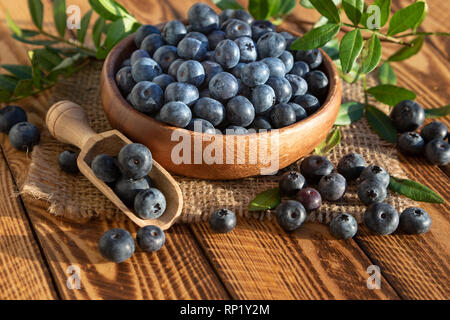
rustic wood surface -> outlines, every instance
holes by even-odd
[[[230,299],[436,299],[450,298],[449,270],[449,205],[422,204],[434,220],[431,231],[424,235],[412,236],[397,234],[383,237],[371,235],[363,226],[353,241],[339,241],[332,239],[325,225],[308,224],[293,234],[285,234],[274,222],[240,219],[235,230],[226,236],[212,233],[206,223],[175,226],[168,231],[166,246],[156,254],[137,253],[128,261],[119,265],[103,261],[97,249],[97,241],[103,232],[114,227],[123,227],[135,234],[136,228],[131,222],[94,220],[89,223],[67,221],[48,215],[46,203],[13,197],[26,176],[30,155],[12,149],[5,134],[0,134],[0,178],[0,299]],[[449,51],[450,40],[436,37],[427,39],[421,52],[407,61],[394,64],[399,84],[416,92],[418,96],[417,100],[427,108],[434,108],[450,103]],[[0,0],[0,41],[3,48],[0,52],[0,63],[27,63],[26,46],[10,38],[5,22],[6,8],[21,27],[31,28],[31,20],[25,0],[10,1]],[[121,2],[142,22],[157,23],[176,18],[184,18],[193,1],[130,0]],[[410,177],[438,191],[446,200],[450,199],[448,169],[431,166],[421,158],[403,158],[403,167]],[[450,26],[450,1],[429,0],[430,13],[422,25],[422,31],[446,31]],[[27,110],[30,121],[41,126],[48,106],[49,91],[37,97],[21,101],[20,105]],[[319,17],[311,12],[298,6],[284,26],[301,31],[311,27],[298,21],[314,21]],[[379,265],[382,275],[380,290],[369,290],[365,284],[369,275],[365,270],[372,264]],[[79,266],[81,273],[81,289],[68,289],[67,282],[70,272],[69,266]],[[54,32],[50,0],[45,3],[45,28]],[[412,0],[393,0],[395,10],[410,4]],[[77,0],[67,2],[80,5],[82,13],[87,11],[87,1]],[[384,51],[385,57],[398,48],[390,44]],[[443,122],[450,125],[448,116]],[[142,10],[148,6],[152,10]]]

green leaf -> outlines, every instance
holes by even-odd
[[[81,54],[79,53],[71,57],[68,57],[63,60],[56,66],[50,71],[52,72],[59,71],[72,67],[75,63],[75,62],[81,58]]]
[[[52,40],[31,40],[21,37],[18,36],[14,34],[11,37],[18,41],[28,44],[37,45],[53,45],[59,43],[58,41]]]
[[[383,103],[391,106],[395,106],[398,103],[403,100],[413,100],[416,98],[416,94],[411,91],[404,88],[387,84],[385,85],[381,85],[374,87],[368,89],[367,92],[373,96],[374,98]]]
[[[339,128],[337,127],[333,127],[333,128],[328,134],[324,140],[315,148],[315,153],[322,156],[327,154],[335,147],[340,143],[341,139],[341,132]]]
[[[41,1],[42,0],[28,0],[28,5],[33,22],[37,27],[40,30],[42,30],[43,18],[43,5]]]
[[[392,143],[397,143],[397,131],[390,118],[383,112],[374,106],[367,104],[365,112],[366,118],[371,128],[383,139],[388,141]]]
[[[16,77],[8,75],[2,74],[0,74],[0,90],[5,91],[14,92],[15,88],[20,80],[16,78]]]
[[[294,41],[291,46],[291,50],[308,50],[318,48],[324,45],[334,37],[340,30],[340,26],[336,24],[326,24],[320,27],[312,29],[301,37]]]
[[[89,25],[93,10],[89,10],[83,17],[81,20],[80,24],[80,28],[77,32],[77,38],[80,43],[83,44]]]
[[[105,25],[105,19],[101,18],[103,17],[98,17],[94,25],[92,33],[92,37],[94,44],[97,47],[95,48],[99,48],[101,44],[101,41],[102,31]]]
[[[32,77],[32,71],[30,66],[23,65],[3,64],[2,63],[1,67],[8,71],[19,79],[31,79]]]
[[[417,182],[407,179],[403,179],[392,176],[391,175],[390,180],[389,189],[399,194],[401,194],[413,200],[422,202],[437,203],[445,203],[444,199],[438,194],[432,190],[425,186]]]
[[[249,5],[248,7],[249,11],[255,19],[261,20],[265,20],[271,17],[277,10],[280,4],[280,0],[251,0],[249,1]]]
[[[388,61],[401,61],[407,59],[416,54],[419,52],[424,42],[425,37],[423,35],[416,37],[413,41],[409,42],[414,46],[407,46],[403,47],[396,52],[390,57],[389,56]]]
[[[332,60],[340,59],[339,58],[339,41],[337,38],[333,38],[333,39],[326,43],[322,48],[328,55]]]
[[[334,62],[337,69],[340,77],[346,82],[352,84],[359,79],[360,71],[360,66],[358,62],[354,63],[352,68],[349,73],[343,73],[340,60],[335,60]]]
[[[388,62],[384,62],[381,66],[379,72],[379,79],[382,84],[385,84],[396,85],[397,81],[397,79],[394,71],[392,67]]]
[[[362,118],[364,111],[365,105],[361,103],[352,101],[352,102],[343,103],[340,108],[338,114],[337,118],[334,124],[335,125],[348,125]]]
[[[362,51],[361,58],[362,72],[367,74],[374,70],[378,64],[381,59],[382,53],[382,48],[381,43],[377,35],[373,34],[371,38],[366,41]]]
[[[58,32],[61,37],[64,37],[65,32],[66,28],[66,18],[67,20],[66,13],[66,1],[64,0],[53,0],[53,13],[55,25]]]
[[[391,10],[391,0],[376,0],[370,5],[373,6],[378,6],[380,14],[379,20],[380,24],[380,28],[384,26],[387,22],[389,18]],[[377,12],[375,11],[371,11],[369,6],[366,12],[364,12],[361,19],[361,23],[365,26],[367,26],[367,22],[369,18],[373,18],[372,16]],[[370,11],[370,15],[369,16],[368,11]]]
[[[342,38],[339,49],[339,53],[342,69],[344,73],[348,73],[351,69],[354,63],[361,52],[363,44],[363,38],[361,33],[359,29],[356,29],[350,32],[349,32]]]
[[[104,59],[112,48],[119,42],[124,38],[136,30],[139,26],[134,19],[123,18],[113,22],[108,30],[103,46],[99,49],[96,55],[97,59]]]
[[[35,57],[35,52],[33,51],[29,51],[28,54],[31,62],[33,86],[40,90],[42,88],[41,81],[42,77],[42,73],[39,67],[37,59]]]
[[[425,6],[423,2],[416,2],[407,7],[396,12],[392,17],[390,22],[388,31],[387,35],[391,36],[397,34],[415,26],[422,16],[425,10]]]
[[[280,5],[278,9],[278,14],[281,15],[286,15],[293,11],[293,8],[294,10],[296,4],[296,0],[281,0],[280,3]]]
[[[311,4],[324,16],[331,22],[338,23],[340,23],[340,18],[339,11],[335,4],[334,4],[332,0],[310,0]]]
[[[315,7],[311,4],[310,0],[300,0],[300,5],[304,7],[309,9],[313,9]]]
[[[36,57],[38,63],[44,70],[49,71],[51,70],[62,61],[62,58],[56,53],[52,50],[47,47],[43,49],[38,49],[34,51],[35,53],[35,59]]]
[[[26,79],[28,80],[20,80],[15,89],[14,94],[15,97],[20,97],[29,96],[33,89],[33,81],[30,79]]]
[[[89,3],[94,11],[96,11],[103,19],[108,20],[115,21],[122,18],[127,17],[131,20],[135,20],[122,5],[113,0],[89,0]]]
[[[23,36],[23,32],[22,31],[19,27],[12,19],[8,11],[6,11],[6,21],[9,28],[13,33],[13,34],[18,36],[21,37]]]
[[[425,117],[428,118],[437,118],[444,117],[450,114],[450,104],[439,108],[427,109],[425,109]]]
[[[424,9],[424,11],[421,17],[417,22],[412,29],[414,30],[412,31],[416,31],[417,29],[422,23],[426,17],[428,13],[429,9],[429,7],[426,0],[416,0],[416,2],[423,2],[425,6]]]
[[[249,204],[248,209],[250,211],[261,211],[273,209],[277,207],[281,202],[281,196],[279,190],[279,188],[274,188],[262,192],[257,195],[256,196]]]
[[[355,26],[358,25],[361,20],[362,15],[364,6],[364,0],[342,0],[342,5],[347,16],[353,23]]]
[[[234,0],[212,0],[213,3],[222,10],[231,9],[239,10],[240,9],[244,9],[241,5]]]
[[[25,38],[33,37],[40,34],[38,31],[27,29],[22,29],[22,37]]]

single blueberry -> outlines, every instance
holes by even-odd
[[[153,55],[153,59],[157,62],[164,72],[168,72],[168,70],[170,66],[174,61],[178,59],[177,51],[177,47],[169,45],[165,45],[157,49]]]
[[[379,203],[384,201],[387,195],[387,191],[385,186],[378,180],[368,179],[369,180],[364,180],[358,184],[357,193],[359,198],[365,205],[369,205],[375,203]]]
[[[115,77],[116,83],[119,89],[125,96],[129,94],[136,83],[133,78],[131,70],[133,69],[130,67],[123,67],[117,72]]]
[[[322,177],[331,173],[335,170],[331,162],[327,158],[320,156],[316,155],[312,155],[305,158],[302,162],[300,168],[302,175],[306,178],[309,183],[314,184],[318,183]]]
[[[279,57],[279,58],[284,64],[285,68],[285,72],[288,73],[291,71],[294,65],[294,58],[292,54],[288,51],[284,51]]]
[[[268,32],[263,35],[258,39],[257,44],[257,49],[258,53],[261,58],[270,57],[278,57],[285,51],[286,47],[286,41],[283,36],[278,33],[274,32]]]
[[[137,61],[142,58],[150,58],[150,57],[149,53],[145,50],[138,49],[133,52],[130,58],[130,62],[132,66]]]
[[[322,100],[325,100],[328,90],[328,86],[329,82],[327,76],[321,71],[317,70],[313,70],[313,71],[308,72],[304,77],[308,85],[308,90],[315,96]]]
[[[199,92],[197,88],[193,85],[186,83],[177,82],[173,82],[166,87],[165,94],[165,103],[169,102],[176,101],[182,102],[189,106],[191,106],[195,104],[199,97]]]
[[[427,158],[432,164],[436,164],[442,166],[447,165],[450,161],[450,145],[447,141],[437,138],[427,143],[425,149],[425,154]]]
[[[342,198],[346,191],[347,187],[347,183],[345,177],[338,173],[332,173],[322,177],[319,182],[318,189],[322,197],[326,200],[332,201],[336,201]]]
[[[141,25],[137,30],[134,36],[134,41],[136,45],[137,49],[138,48],[141,46],[142,42],[145,38],[151,34],[161,34],[160,30],[156,27],[151,25]]]
[[[113,262],[120,263],[129,259],[133,254],[135,250],[135,245],[134,240],[129,232],[123,229],[117,228],[108,231],[103,234],[99,241],[98,247],[99,251],[104,258]]]
[[[167,73],[175,79],[176,79],[177,75],[178,68],[179,68],[182,63],[186,61],[186,60],[180,58],[175,60],[174,60],[170,65]]]
[[[230,125],[224,130],[224,134],[229,135],[243,135],[248,134],[248,130],[246,128],[239,126],[234,125]]]
[[[271,130],[272,128],[272,127],[269,120],[267,118],[260,116],[256,116],[250,127],[256,130],[257,131],[267,130]]]
[[[254,20],[251,14],[245,10],[241,9],[237,9],[239,10],[233,10],[235,11],[231,12],[230,17],[232,19],[237,19],[246,22],[247,24],[251,24]]]
[[[130,94],[129,98],[131,103],[133,107],[139,111],[147,114],[151,114],[159,111],[163,103],[163,90],[156,84],[152,82],[148,81],[141,81],[136,84],[133,88]]]
[[[318,99],[314,96],[309,94],[306,94],[301,96],[297,96],[294,98],[294,102],[298,104],[304,108],[308,115],[308,116],[316,112],[321,106],[321,105]]]
[[[129,207],[133,207],[135,198],[138,193],[142,190],[146,190],[150,187],[149,182],[146,178],[136,180],[127,178],[122,175],[116,182],[114,188],[115,193],[123,203]]]
[[[209,83],[209,90],[212,97],[216,99],[223,100],[227,100],[235,96],[238,92],[239,88],[238,83],[236,79],[232,74],[226,72],[222,72],[217,74],[213,77]]]
[[[162,72],[161,66],[154,60],[150,58],[141,58],[134,63],[131,70],[132,76],[135,82],[146,81],[151,81],[157,76],[161,74]]]
[[[276,209],[276,219],[279,225],[286,231],[292,231],[297,229],[303,224],[306,219],[306,211],[304,207],[300,202],[292,200],[288,200],[281,203]]]
[[[117,180],[121,175],[120,169],[117,165],[116,160],[112,156],[105,154],[98,154],[93,160],[91,164],[91,168],[95,176],[102,181],[107,183],[111,183]]]
[[[204,119],[198,118],[193,118],[190,122],[186,127],[187,130],[203,133],[211,134],[215,134],[217,132],[216,131],[213,125],[208,121]]]
[[[183,38],[192,38],[198,40],[208,49],[209,49],[209,42],[208,38],[205,34],[198,32],[194,32],[196,31],[187,33],[185,37]]]
[[[228,122],[234,125],[245,127],[249,125],[253,122],[255,115],[255,110],[252,104],[246,97],[242,96],[236,96],[229,100],[226,109]]]
[[[278,103],[285,103],[289,102],[292,96],[292,88],[289,81],[286,78],[282,77],[269,77],[269,78],[266,83],[268,85],[274,90],[277,104]]]
[[[250,87],[254,87],[258,85],[261,85],[266,83],[270,76],[270,70],[268,66],[264,63],[260,61],[252,62],[245,65],[241,72],[241,79],[244,84]]]
[[[40,138],[40,132],[38,128],[33,124],[25,121],[26,122],[20,122],[14,125],[9,131],[9,140],[12,146],[18,150],[25,151],[31,151],[35,145],[39,144]]]
[[[397,211],[391,205],[384,203],[374,203],[368,207],[364,214],[364,222],[371,232],[380,235],[385,235],[393,233],[397,228],[399,224],[399,216]]]
[[[193,114],[197,117],[209,121],[213,126],[217,126],[224,120],[225,116],[225,109],[222,103],[212,98],[205,97],[199,99],[196,103],[193,108]]]
[[[417,130],[422,124],[425,118],[425,114],[424,110],[417,102],[410,100],[405,100],[398,103],[393,109],[390,116],[395,126],[400,133]]]
[[[27,116],[25,112],[21,107],[12,105],[8,105],[0,110],[0,131],[4,133],[8,133],[11,128],[16,124],[20,122],[26,122],[27,120]]]
[[[320,50],[321,49],[313,49],[311,50],[302,51],[302,50],[296,52],[296,60],[299,61],[303,61],[309,64],[310,69],[314,69],[320,66],[322,62],[323,58],[322,54]]]
[[[264,20],[256,20],[251,23],[252,35],[253,39],[256,41],[263,35],[269,32],[276,32],[275,27],[270,21]]]
[[[256,114],[261,114],[269,110],[274,105],[276,101],[275,92],[270,86],[262,84],[255,87],[251,90],[251,101],[255,109]]]
[[[213,50],[217,47],[217,44],[223,40],[227,39],[226,38],[225,32],[220,30],[215,30],[210,33],[209,33],[207,37],[210,49]]]
[[[306,81],[301,77],[294,74],[287,74],[285,77],[289,82],[291,86],[292,90],[292,97],[302,96],[306,94],[308,90],[308,85]]]
[[[240,59],[240,51],[238,46],[233,40],[226,39],[219,42],[215,50],[215,61],[225,68],[232,68],[238,64]]]
[[[343,213],[335,216],[331,221],[329,226],[330,228],[330,232],[335,238],[344,240],[352,238],[357,232],[358,226],[356,219],[350,214]]]
[[[136,238],[138,245],[143,251],[148,252],[153,252],[157,251],[161,249],[165,243],[165,235],[162,229],[157,226],[153,225],[148,225],[141,228],[138,232]]]
[[[289,104],[285,103],[281,103],[276,105],[270,110],[270,117],[271,123],[274,128],[280,128],[288,126],[296,122],[296,114],[294,110]]]
[[[175,45],[187,34],[187,30],[185,26],[182,22],[177,20],[172,20],[174,21],[170,21],[165,24],[162,33],[163,37],[166,42],[171,45]]]
[[[304,119],[308,116],[304,108],[297,104],[292,102],[287,103],[291,106],[294,111],[296,115],[296,122],[300,121]]]
[[[240,37],[247,37],[251,38],[252,36],[252,30],[250,26],[250,25],[243,21],[236,19],[230,19],[225,28],[226,38],[233,40],[234,40]]]
[[[177,72],[177,78],[178,82],[189,83],[197,87],[198,87],[204,82],[205,76],[205,71],[201,63],[197,61],[193,60],[188,60],[181,64]]]
[[[178,43],[177,50],[177,55],[182,58],[195,60],[200,61],[204,60],[205,57],[208,50],[207,45],[199,40],[194,38],[186,37]]]
[[[322,198],[320,194],[317,190],[313,188],[308,187],[300,190],[296,195],[296,200],[300,202],[304,206],[307,211],[311,211],[316,210],[321,206],[322,202]]]
[[[237,222],[236,217],[236,216],[231,210],[225,209],[221,209],[212,213],[209,220],[209,224],[212,230],[218,233],[227,233],[231,231],[235,228]]]
[[[140,49],[144,50],[149,53],[152,57],[156,50],[163,46],[165,43],[163,37],[159,34],[151,34],[144,38],[144,39],[141,44]]]
[[[160,120],[170,125],[183,128],[188,125],[192,118],[192,114],[191,110],[185,103],[177,101],[172,101],[167,103],[161,108],[160,113]]]
[[[284,63],[278,58],[270,57],[268,57],[261,60],[264,63],[269,67],[270,73],[270,77],[284,77],[286,73]]]
[[[301,77],[305,76],[310,70],[309,65],[303,61],[299,61],[295,62],[290,72],[292,74],[294,74]]]
[[[215,11],[211,7],[206,4],[202,3],[195,3],[188,11],[188,18],[189,24],[192,28],[192,30],[204,33],[210,32],[219,28],[219,17]]]
[[[377,165],[370,165],[364,169],[361,173],[360,177],[360,181],[369,180],[367,179],[373,180],[377,180],[386,188],[388,187],[390,180],[390,176],[388,172],[383,168]]]
[[[145,146],[141,144],[137,143],[132,143],[124,146],[120,151],[117,157],[118,164],[121,171],[124,177],[132,179],[140,179],[146,176],[150,172],[153,163],[152,159],[152,155],[149,149]]]
[[[243,68],[245,67],[246,63],[241,62],[236,65],[236,66],[231,69],[230,70],[233,75],[238,79],[242,78],[241,77],[241,73]]]
[[[61,152],[58,157],[58,163],[62,171],[69,173],[78,173],[79,171],[77,164],[77,161],[78,153],[70,150],[66,150],[62,152]]]
[[[420,208],[414,207],[408,207],[400,214],[399,229],[406,233],[411,234],[419,234],[427,232],[430,229],[432,221],[428,213],[424,210]]]
[[[409,155],[414,155],[421,154],[425,146],[425,144],[424,140],[421,135],[415,132],[404,132],[399,136],[398,141],[398,147],[402,153]]]
[[[154,78],[152,82],[159,86],[163,91],[164,91],[169,84],[175,81],[173,77],[167,74],[162,74]]]
[[[166,206],[166,200],[162,192],[155,188],[151,188],[138,192],[134,200],[134,211],[139,218],[147,220],[148,219],[155,219],[161,216],[165,212]]]
[[[120,66],[119,65],[119,70],[124,67],[131,67],[131,61],[128,57],[128,59],[126,59],[123,61],[122,62]]]
[[[355,180],[360,176],[362,172],[366,167],[366,163],[364,159],[360,154],[354,153],[349,153],[344,156],[340,159],[337,167],[337,171],[345,177],[348,181]]]
[[[223,23],[229,19],[230,19],[231,14],[234,12],[234,9],[226,9],[222,11],[219,16],[219,24],[221,27]]]
[[[434,121],[422,127],[421,133],[420,133],[426,143],[437,138],[441,139],[445,139],[447,136],[448,130],[447,126],[443,123],[439,121]]]
[[[305,183],[306,183],[305,179],[299,172],[295,171],[288,171],[290,172],[285,172],[281,177],[279,183],[279,189],[281,193],[281,195],[288,196],[293,196],[297,194],[301,189],[305,187]]]
[[[251,62],[256,61],[257,57],[256,46],[252,39],[248,37],[244,36],[243,36],[234,40],[234,42],[238,45],[240,52],[240,61],[243,62]]]

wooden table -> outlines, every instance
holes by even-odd
[[[167,234],[167,245],[157,254],[136,253],[128,262],[119,265],[105,262],[97,251],[97,241],[103,232],[114,227],[137,231],[131,223],[119,223],[97,220],[85,224],[69,222],[52,216],[46,212],[47,204],[36,200],[32,201],[14,196],[25,177],[31,156],[13,149],[4,134],[0,134],[1,151],[0,164],[0,299],[263,299],[450,299],[449,267],[450,253],[449,170],[429,165],[423,158],[401,158],[409,176],[439,192],[448,202],[443,205],[422,204],[434,220],[431,231],[421,236],[392,235],[383,237],[371,235],[363,226],[357,237],[349,241],[337,241],[330,236],[326,225],[308,224],[293,234],[285,234],[274,222],[239,219],[237,228],[228,235],[213,234],[205,223],[175,226]],[[428,38],[421,53],[406,62],[394,64],[400,85],[417,92],[418,101],[427,108],[434,108],[450,103],[450,83],[449,62],[450,42],[448,38]],[[26,0],[7,1],[0,0],[0,36],[1,42],[0,63],[27,63],[26,47],[10,37],[5,21],[6,8],[21,27],[32,27]],[[188,9],[194,0],[175,1],[145,0],[121,1],[141,22],[156,23],[186,16]],[[423,31],[448,31],[450,24],[450,1],[429,0],[430,12],[423,25]],[[32,122],[41,125],[48,105],[49,91],[37,97],[20,102],[26,109]],[[319,17],[298,6],[286,23],[289,28],[305,30],[309,25],[299,24],[297,19],[314,21]],[[366,270],[371,265],[378,265],[381,271],[381,289],[369,290],[365,282],[369,276]],[[69,289],[66,283],[71,271],[70,266],[79,266],[81,278],[81,289]],[[53,28],[50,1],[45,1],[45,28]],[[86,0],[69,0],[69,4],[78,4],[83,14],[88,8]],[[412,0],[394,0],[394,11],[408,5]],[[397,47],[389,46],[384,51],[385,56],[392,53]],[[449,117],[443,120],[450,125]]]

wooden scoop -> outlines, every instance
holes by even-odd
[[[155,225],[164,230],[169,228],[176,220],[180,216],[183,205],[183,198],[178,184],[168,172],[153,160],[153,165],[149,175],[155,185],[164,195],[166,199],[167,205],[165,212],[159,218],[146,220],[141,219],[132,212],[119,198],[107,184],[97,178],[91,169],[91,162],[98,154],[107,154],[116,157],[123,146],[132,142],[117,130],[113,130],[97,134],[93,130],[89,125],[86,113],[80,106],[70,101],[59,101],[52,106],[48,111],[46,117],[46,124],[52,136],[62,142],[77,146],[80,150],[77,162],[80,172],[87,178],[110,200],[126,215],[139,226]]]

